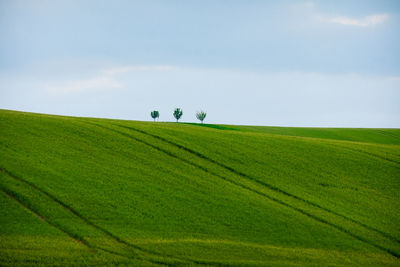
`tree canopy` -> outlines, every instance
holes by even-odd
[[[179,108],[176,108],[173,113],[173,114],[177,121],[177,123],[183,114],[183,110]]]
[[[159,118],[159,111],[155,110],[150,113],[151,116],[154,120],[155,122],[156,118]]]
[[[201,121],[202,124],[203,122],[203,121],[206,117],[207,113],[201,110],[202,111],[197,112],[196,115],[197,119]]]

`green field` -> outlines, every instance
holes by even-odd
[[[297,266],[400,266],[400,129],[364,129],[298,128],[160,123],[56,116],[0,110],[0,266],[30,265],[113,265],[122,264],[140,266],[175,265],[192,266]]]

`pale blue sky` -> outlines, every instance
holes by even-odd
[[[173,121],[172,110],[180,106],[184,112],[182,121],[196,122],[195,111],[202,109],[209,112],[205,122],[212,123],[293,126],[370,127],[400,127],[400,10],[400,1],[281,1],[229,0],[189,1],[179,0],[140,1],[0,0],[0,108],[56,114],[141,120],[151,120],[150,110],[159,109],[161,121]]]

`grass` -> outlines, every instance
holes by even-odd
[[[55,116],[0,110],[0,209],[2,214],[0,232],[0,265],[129,265],[151,266],[164,265],[241,265],[284,266],[293,265],[372,266],[400,266],[400,129],[358,129],[296,128],[143,122]]]

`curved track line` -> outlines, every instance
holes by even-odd
[[[9,171],[2,167],[0,167],[0,171],[15,179],[20,182],[25,184],[45,195],[55,202],[60,205],[80,219],[85,223],[90,226],[102,232],[107,236],[113,239],[114,241],[142,252],[153,256],[166,258],[171,260],[180,261],[184,261],[178,264],[187,264],[187,262],[195,263],[201,265],[222,265],[219,263],[217,264],[213,262],[204,261],[200,261],[182,257],[176,257],[172,255],[160,253],[146,249],[128,242],[113,234],[107,230],[93,223],[84,217],[74,209],[55,197],[49,193],[38,187],[34,184],[24,179],[13,174]],[[150,259],[145,259],[138,256],[137,259],[151,262],[157,264],[177,266],[175,265],[179,263],[172,263]],[[112,252],[117,255],[120,255],[120,253]],[[96,247],[89,245],[93,248],[99,248]],[[72,234],[66,233],[70,236]],[[90,244],[86,241],[85,241],[88,245]],[[131,258],[126,256],[124,257]]]
[[[356,239],[388,253],[397,258],[400,258],[400,254],[395,251],[386,248],[372,242],[358,235],[354,234],[342,227],[334,224],[324,219],[318,217],[302,209],[293,206],[281,200],[234,181],[213,172],[202,166],[185,159],[181,158],[170,152],[126,133],[94,123],[88,123],[96,126],[113,131],[127,137],[147,145],[164,153],[170,156],[185,162],[213,175],[225,180],[235,185],[243,188],[265,197],[269,199],[303,214],[315,220],[328,225],[341,231]],[[232,168],[207,157],[200,153],[168,140],[162,137],[148,133],[144,131],[131,127],[114,124],[114,125],[148,135],[184,150],[190,153],[217,165],[238,175],[251,180],[272,190],[283,194],[305,203],[323,210],[327,212],[345,219],[365,228],[376,232],[391,240],[398,242],[398,240],[385,233],[340,214],[323,207],[319,205],[282,190],[272,185],[260,181]]]
[[[400,162],[399,162],[395,160],[390,159],[383,156],[372,153],[367,151],[356,149],[351,148],[346,146],[340,146],[340,147],[345,149],[348,150],[355,152],[361,153],[369,156],[375,158],[389,162],[394,163],[397,165],[392,167],[394,167],[398,169],[400,169]]]
[[[17,193],[3,187],[0,190],[11,199],[15,201],[21,205],[21,206],[34,214],[35,216],[44,221],[51,226],[64,233],[78,243],[88,248],[91,253],[95,252],[95,249],[101,250],[105,252],[132,260],[144,260],[140,258],[136,258],[127,255],[110,250],[96,246],[93,246],[82,237],[75,234],[69,232],[61,227],[60,225],[53,223],[35,210],[27,205],[22,201],[21,202],[20,198]],[[162,264],[165,265],[165,263],[163,262],[158,262],[158,264]]]
[[[3,187],[0,190],[11,199],[15,201],[21,205],[24,208],[32,213],[37,217],[51,226],[64,233],[77,242],[88,248],[90,252],[93,252],[94,247],[89,244],[86,240],[79,236],[77,236],[69,232],[58,225],[50,221],[31,207],[30,207],[20,200],[20,198],[17,193]]]
[[[53,223],[42,215],[37,212],[37,211],[30,207],[20,200],[20,198],[17,193],[3,187],[1,191],[7,195],[8,197],[17,202],[23,207],[31,212],[36,216],[51,226],[64,233],[74,240],[75,241],[83,245],[88,248],[91,253],[95,252],[95,249],[104,251],[108,253],[126,258],[132,260],[141,260],[140,258],[136,258],[129,256],[110,250],[102,248],[97,246],[93,246],[82,237],[75,234],[69,232],[61,227],[60,225]]]
[[[166,139],[160,136],[155,135],[132,127],[115,124],[114,125],[124,128],[136,131],[143,134],[153,137],[160,140],[184,150],[201,158],[219,166],[238,175],[246,178],[255,182],[272,190],[283,194],[310,205],[342,218],[365,228],[380,234],[385,237],[400,244],[400,240],[380,230],[367,225],[363,223],[324,207],[318,204],[302,198],[295,195],[291,193],[285,191],[277,187],[252,177],[242,172],[236,170],[231,167],[224,164],[216,161],[198,152]],[[361,152],[363,151],[354,150],[353,151]]]

